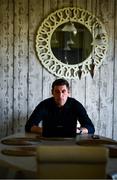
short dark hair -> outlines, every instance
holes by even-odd
[[[56,86],[66,85],[66,86],[69,90],[69,84],[67,80],[60,78],[62,79],[56,79],[52,84],[52,92],[54,88]]]

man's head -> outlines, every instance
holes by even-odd
[[[63,79],[58,79],[54,81],[52,85],[52,93],[54,97],[56,103],[59,107],[63,106],[66,102],[69,95],[69,84],[67,80]]]

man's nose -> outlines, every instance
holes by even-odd
[[[63,95],[63,93],[61,91],[59,94],[59,97],[62,97]]]

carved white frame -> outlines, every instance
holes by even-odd
[[[87,73],[91,73],[92,77],[94,75],[94,71],[98,68],[99,68],[102,63],[102,62],[105,57],[107,51],[108,43],[108,37],[105,28],[99,19],[86,10],[76,7],[68,7],[61,9],[57,10],[49,15],[48,16],[42,23],[37,32],[36,41],[36,49],[38,57],[41,62],[46,69],[50,72],[58,77],[68,78],[72,79],[81,78],[81,76],[85,76]],[[67,22],[69,22],[69,20],[73,22],[75,22],[79,23],[83,25],[91,32],[93,38],[92,47],[93,45],[92,51],[87,59],[80,63],[71,65],[63,63],[59,60],[55,56],[52,51],[51,46],[51,38],[53,33],[56,29],[59,26]]]

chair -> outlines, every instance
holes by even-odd
[[[52,146],[48,145],[40,145],[37,149],[37,177],[41,179],[83,179],[102,179],[106,178],[106,166],[108,158],[108,149],[104,147],[90,146],[91,147],[85,146],[80,146],[72,145],[74,146],[66,145],[59,145],[61,146],[55,145]]]

